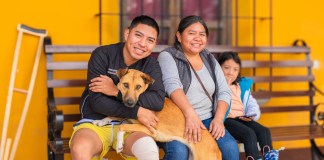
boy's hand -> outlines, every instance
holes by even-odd
[[[117,96],[119,90],[118,90],[117,86],[116,86],[111,78],[105,75],[99,75],[101,76],[91,79],[91,83],[89,85],[89,90],[93,92],[102,93],[109,96]]]
[[[157,126],[157,124],[159,120],[158,118],[153,111],[147,109],[142,107],[139,107],[139,109],[137,115],[138,118],[137,119],[140,123],[147,127],[153,134],[155,133],[155,129]]]

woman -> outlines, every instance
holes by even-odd
[[[163,74],[163,83],[166,89],[168,95],[176,105],[180,108],[184,115],[186,120],[184,135],[190,142],[197,143],[201,138],[201,129],[208,129],[216,141],[221,151],[224,160],[239,160],[239,153],[236,140],[226,130],[223,123],[230,101],[231,95],[223,73],[215,58],[205,49],[208,33],[208,29],[204,21],[198,16],[189,16],[182,19],[179,24],[175,39],[175,46],[168,48],[160,53],[158,58]],[[189,150],[184,144],[175,141],[162,144],[165,152],[164,160],[187,160],[189,156]],[[198,79],[203,80],[201,85]],[[197,71],[198,77],[193,73]]]
[[[252,79],[245,78],[241,78],[240,75],[241,62],[239,57],[237,53],[233,52],[225,52],[217,58],[219,63],[220,64],[231,91],[232,98],[230,111],[228,117],[225,121],[225,126],[233,137],[238,140],[244,143],[244,147],[247,159],[251,159],[256,160],[262,159],[259,153],[258,146],[257,142],[259,141],[260,146],[263,150],[263,152],[269,152],[272,147],[272,142],[270,133],[269,129],[256,122],[259,118],[261,113],[260,112],[259,106],[256,101],[251,94],[251,90],[250,89],[253,83]]]

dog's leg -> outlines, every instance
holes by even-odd
[[[125,131],[118,131],[117,134],[117,141],[116,152],[119,153],[123,150],[124,138]]]
[[[155,137],[156,133],[152,133],[144,126],[140,124],[121,124],[119,127],[119,131],[117,133],[117,141],[116,152],[119,153],[123,150],[123,147],[124,139],[123,139],[125,132],[143,132],[148,135],[152,137]]]
[[[157,133],[155,130],[155,133],[150,132],[146,127],[140,124],[123,124],[119,126],[119,131],[132,132],[137,132],[135,131],[143,132],[148,135],[154,138],[154,136],[155,138]]]
[[[190,148],[192,154],[192,158],[195,160],[205,159],[208,160],[221,160],[222,158],[221,153],[215,140],[206,129],[201,132],[202,136],[202,140],[200,142],[194,143],[188,143],[188,147]]]
[[[112,119],[108,117],[105,118],[101,120],[94,120],[92,123],[95,125],[99,126],[103,126],[108,124],[111,123]]]

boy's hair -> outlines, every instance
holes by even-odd
[[[144,15],[140,15],[140,16],[135,17],[132,21],[129,27],[127,28],[130,30],[134,28],[139,24],[143,24],[153,27],[157,32],[157,36],[159,36],[159,27],[156,21],[152,18],[148,16]]]
[[[237,52],[224,52],[219,56],[218,56],[217,60],[221,66],[225,61],[232,59],[236,62],[235,63],[239,64],[240,68],[239,73],[237,77],[233,83],[231,84],[237,84],[238,82],[241,78],[241,61],[239,57]]]

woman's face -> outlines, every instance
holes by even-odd
[[[202,24],[198,22],[193,24],[192,24],[185,29],[181,34],[178,31],[176,35],[176,36],[181,45],[181,47],[186,54],[198,54],[205,48],[207,39],[206,31]]]
[[[228,59],[230,60],[226,60],[221,66],[222,69],[224,73],[226,80],[228,84],[232,84],[236,79],[240,71],[240,65],[233,60],[234,59]]]

